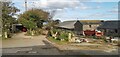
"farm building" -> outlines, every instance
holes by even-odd
[[[83,31],[88,30],[96,30],[98,26],[102,23],[102,20],[80,20],[80,21],[83,25]]]
[[[101,21],[97,21],[91,20],[93,21],[85,20],[79,20],[81,21],[78,20],[76,21],[65,21],[55,26],[56,28],[68,30],[75,31],[76,33],[83,34],[83,31],[88,30],[96,30],[99,25],[100,25]]]
[[[64,22],[63,22],[55,26],[56,28],[61,29],[74,31],[78,33],[81,33],[79,32],[83,30],[82,27],[82,23],[81,25],[80,21],[66,21]]]
[[[116,34],[116,36],[120,34],[120,27],[119,23],[120,25],[120,20],[118,21],[106,21],[101,24],[98,28],[100,30],[104,32],[104,35],[109,36],[115,36]]]

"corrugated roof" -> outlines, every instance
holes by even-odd
[[[106,21],[102,23],[98,28],[111,29],[120,29],[120,21]]]
[[[78,21],[65,21],[61,23],[56,26],[66,28],[73,29],[74,28],[74,24]]]

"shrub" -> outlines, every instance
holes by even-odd
[[[63,39],[67,41],[68,39],[68,33],[62,32],[61,32],[58,38],[61,39]]]
[[[55,33],[56,33],[56,29],[52,29],[52,32]]]
[[[59,30],[57,29],[52,29],[53,33],[56,34],[54,33],[59,32]]]
[[[68,41],[68,33],[72,33],[72,37],[73,36],[73,32],[71,31],[58,29],[53,29],[48,31],[47,37],[51,37],[53,33],[54,35],[57,31],[58,33],[56,36],[56,40],[58,40],[65,39],[63,40]]]

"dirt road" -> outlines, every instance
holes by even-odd
[[[44,35],[34,36],[27,36],[23,35],[26,33],[22,32],[24,33],[20,33],[13,35],[14,36],[10,39],[2,40],[2,48],[6,48],[17,47],[25,47],[32,46],[45,45],[43,42],[43,40],[47,40]]]

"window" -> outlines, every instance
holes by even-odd
[[[90,28],[93,26],[89,25]]]
[[[118,31],[119,30],[115,29],[115,33],[118,33]]]

